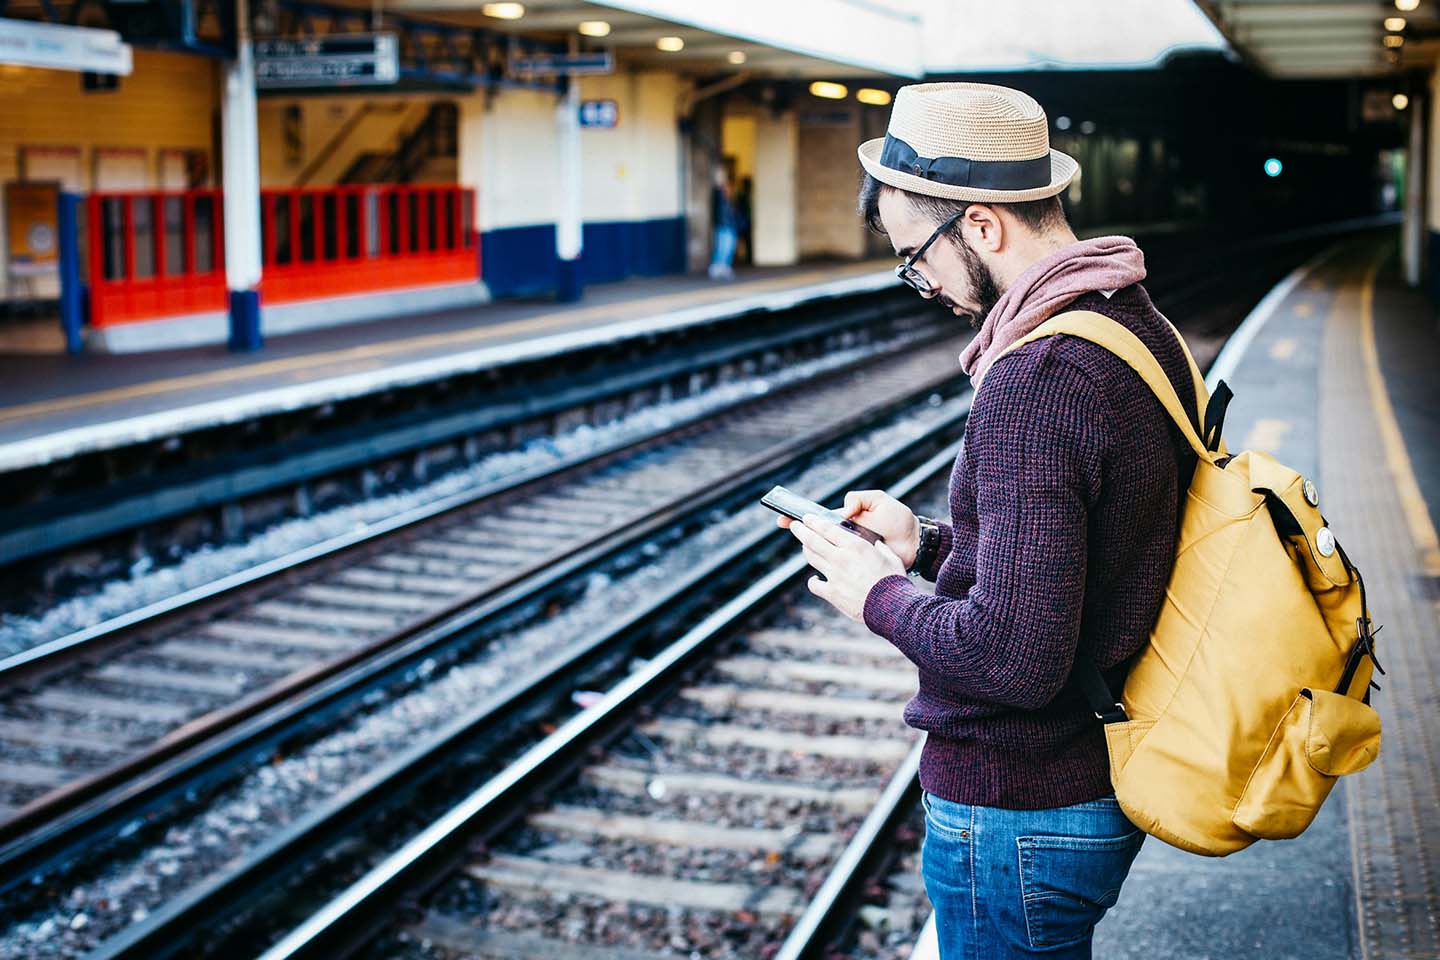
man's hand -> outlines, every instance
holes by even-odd
[[[828,602],[848,618],[863,623],[864,603],[873,585],[886,576],[905,573],[906,565],[885,542],[870,543],[829,520],[808,514],[801,523],[791,523],[786,525],[802,544],[806,560],[826,578],[822,581],[819,577],[811,577],[808,583],[810,591]]]
[[[880,535],[903,564],[902,573],[913,563],[919,547],[919,525],[914,513],[896,498],[881,490],[849,491],[845,497],[843,508],[839,511],[845,519],[849,519]],[[788,529],[794,521],[781,515],[777,525]]]

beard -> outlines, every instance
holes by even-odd
[[[962,240],[956,245],[966,269],[971,294],[978,306],[976,313],[966,310],[964,314],[971,327],[978,332],[982,327],[985,320],[1000,298],[1001,293],[993,275],[988,267],[967,243]],[[943,305],[952,310],[958,305],[943,294],[940,298]]]

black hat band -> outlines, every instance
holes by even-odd
[[[885,167],[919,177],[932,182],[954,186],[980,189],[1021,190],[1045,187],[1051,183],[1052,164],[1049,154],[1028,160],[985,161],[954,157],[923,158],[906,142],[887,133],[881,153],[880,164]]]

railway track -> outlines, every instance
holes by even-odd
[[[424,958],[578,957],[617,960],[666,957],[798,959],[821,956],[855,906],[878,856],[915,806],[920,740],[899,718],[915,686],[914,670],[892,649],[811,596],[802,584],[810,568],[792,553],[768,575],[685,633],[593,704],[464,799],[265,953],[264,960],[345,956]],[[922,508],[941,502],[957,446],[946,447],[891,488]]]
[[[650,515],[620,515],[610,533],[596,533],[583,543],[562,545],[569,556],[540,564],[538,576],[557,581],[576,576],[627,546],[637,548],[642,563],[655,557],[644,550],[645,542],[676,522],[701,523],[726,498],[745,488],[752,499],[765,480],[796,470],[795,461],[896,413],[902,396],[913,407],[935,411],[926,398],[946,383],[959,387],[952,375],[955,343],[941,341],[924,350],[912,347],[906,355],[811,386],[785,400],[788,413],[755,409],[728,415],[726,424],[705,426],[705,436],[739,438],[731,446],[697,443],[692,435],[644,450],[626,473],[613,465],[588,473],[588,483],[567,485],[564,497],[525,500],[523,510],[504,513],[528,521],[556,515],[536,506],[546,502],[565,515],[594,501],[588,496],[618,489],[626,502],[637,504],[635,476],[669,478],[672,486],[649,485],[651,498],[666,490],[677,497]],[[281,748],[301,730],[333,725],[340,706],[375,694],[382,672],[405,675],[404,684],[423,685],[425,672],[443,672],[447,655],[435,653],[444,643],[465,647],[457,638],[467,628],[529,602],[532,620],[553,619],[555,601],[536,601],[536,578],[515,575],[504,589],[430,617],[381,655],[373,654],[344,672],[287,699],[226,730],[220,746],[204,741],[193,751],[157,761],[144,777],[121,780],[116,787],[0,850],[12,888],[12,916],[35,906],[34,885],[15,889],[17,881],[48,874],[62,866],[74,873],[67,860],[116,832],[124,835],[176,792],[202,793],[207,775],[214,782],[257,753]],[[542,650],[521,658],[510,657],[509,672],[536,674],[488,698],[488,709],[467,719],[467,729],[482,728],[502,714],[548,709],[536,705],[539,686],[572,683],[584,654],[569,650],[547,663]],[[585,641],[589,653],[623,641],[623,621]],[[402,557],[421,537],[410,531],[376,556]],[[748,547],[728,541],[735,554],[717,559],[717,567],[731,566]],[[363,565],[348,556],[332,568],[345,576]],[[655,616],[678,608],[673,598],[642,614]],[[901,446],[914,441],[914,429],[899,429]],[[955,432],[954,414],[934,411]],[[143,645],[173,643],[173,636],[154,637]],[[443,530],[459,530],[460,520],[446,518]],[[147,945],[124,955],[155,956]],[[665,587],[683,591],[688,582],[672,579]],[[522,527],[509,518],[502,525],[506,534]],[[313,621],[305,629],[324,634],[325,626]],[[873,403],[856,402],[857,392],[876,398]],[[500,516],[500,510],[478,510],[479,517]],[[762,430],[743,428],[757,420],[766,424]],[[205,616],[213,616],[218,607],[202,605]],[[470,635],[468,651],[483,644]],[[366,594],[350,591],[344,597],[357,600]],[[447,532],[446,543],[463,543]],[[73,669],[53,676],[75,676]],[[283,586],[293,590],[292,577]]]
[[[385,649],[439,617],[478,603],[575,553],[618,537],[709,487],[746,477],[803,438],[819,438],[836,427],[848,396],[862,390],[877,399],[858,410],[877,410],[916,387],[922,392],[954,378],[945,368],[956,341],[944,340],[906,355],[858,364],[745,404],[703,423],[692,423],[586,461],[434,507],[356,542],[350,539],[151,617],[73,638],[0,664],[0,732],[6,738],[0,776],[0,840],[24,832],[117,782],[349,665]]]

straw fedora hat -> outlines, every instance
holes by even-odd
[[[907,191],[948,199],[982,202],[1018,202],[1041,199],[1061,194],[1080,173],[1079,164],[1071,157],[1049,147],[1047,116],[1036,100],[1021,91],[997,85],[959,82],[918,84],[901,87],[895,98],[886,137],[867,141],[857,149],[863,168],[881,182]]]

